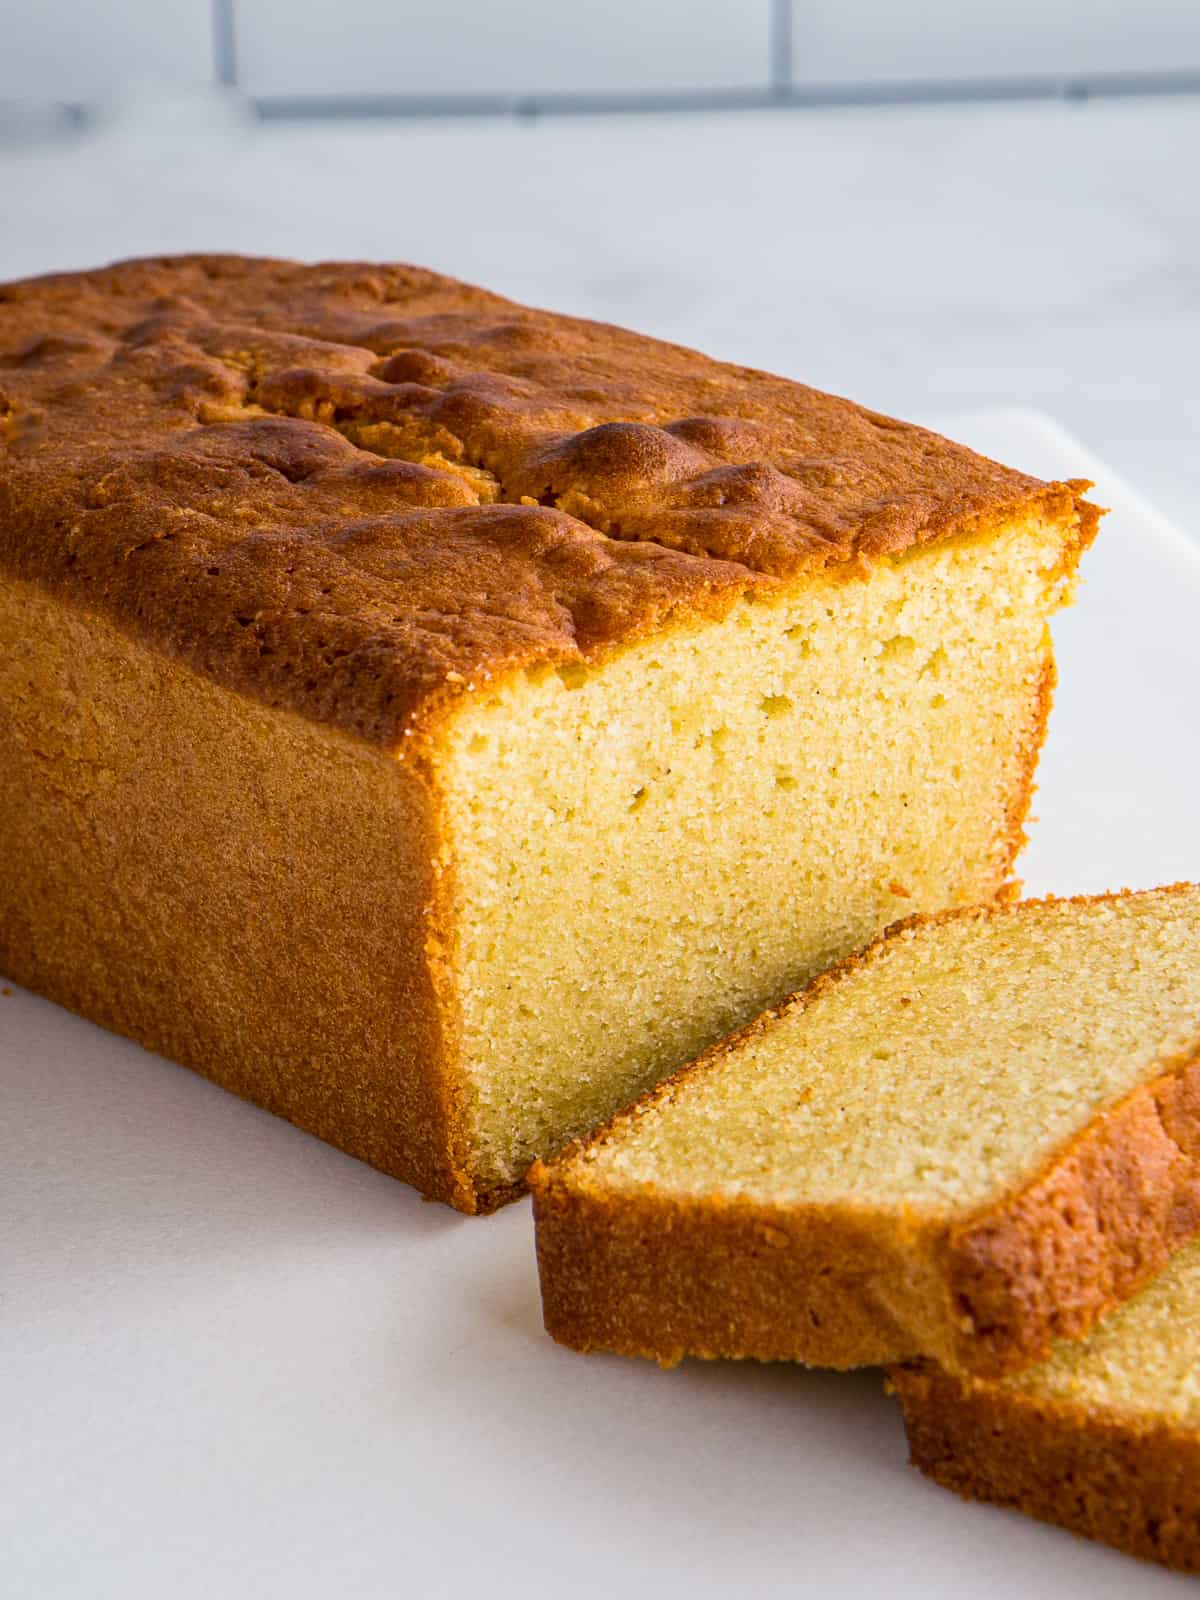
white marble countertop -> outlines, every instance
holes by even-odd
[[[77,143],[0,147],[0,277],[88,265],[127,254],[190,249],[415,260],[537,303],[633,325],[746,363],[772,368],[911,418],[974,405],[1031,406],[1053,413],[1197,537],[1200,530],[1200,97],[1122,101],[475,121],[248,124],[217,102],[144,105]]]

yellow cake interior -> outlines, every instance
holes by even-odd
[[[930,1215],[984,1205],[1029,1179],[1066,1140],[1139,1083],[1200,1050],[1200,890],[1189,888],[1100,901],[1033,904],[992,917],[954,919],[888,942],[874,958],[737,1050],[716,1070],[695,1076],[594,1154],[589,1171],[604,1184],[654,1183],[671,1190],[755,1195],[775,1200],[891,1208]]]
[[[813,581],[784,598],[742,602],[723,621],[677,629],[593,665],[546,669],[500,686],[479,685],[451,726],[441,772],[454,877],[461,1044],[482,1186],[519,1181],[533,1157],[547,1154],[901,915],[990,898],[1006,880],[1049,681],[1049,616],[1067,596],[1073,529],[1027,520],[986,535],[929,545],[894,561]],[[737,1138],[722,1108],[720,1138]]]

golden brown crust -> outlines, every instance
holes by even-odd
[[[478,1189],[467,1160],[461,1084],[439,947],[444,937],[436,871],[440,840],[436,804],[417,767],[337,732],[235,695],[131,639],[110,624],[27,585],[0,578],[0,637],[19,644],[0,653],[0,827],[6,843],[0,902],[0,971],[96,1022],[176,1060],[433,1196],[468,1211],[489,1209],[500,1197]]]
[[[546,1326],[555,1338],[578,1349],[606,1348],[672,1363],[685,1354],[786,1359],[838,1367],[901,1361],[928,1354],[953,1369],[996,1376],[1047,1355],[1055,1337],[1077,1337],[1162,1268],[1170,1254],[1200,1229],[1200,1057],[1173,1064],[1098,1116],[1015,1192],[966,1217],[948,1220],[851,1207],[679,1195],[653,1188],[607,1189],[589,1176],[586,1152],[620,1136],[621,1128],[668,1099],[690,1075],[718,1070],[726,1057],[796,1008],[805,1007],[918,928],[956,919],[1022,915],[1030,905],[1111,902],[1113,894],[970,908],[908,918],[667,1080],[550,1163],[536,1163],[531,1174]]]
[[[976,1380],[956,1378],[926,1363],[891,1372],[890,1382],[902,1405],[913,1464],[940,1484],[967,1499],[992,1501],[1172,1568],[1200,1572],[1200,1436],[1195,1431],[1017,1391]]]
[[[154,259],[15,283],[0,290],[0,565],[85,605],[227,686],[391,747],[475,683],[537,663],[593,657],[672,622],[724,612],[745,593],[769,592],[836,564],[851,574],[931,539],[992,526],[1026,511],[1095,531],[1080,483],[1044,485],[926,432],[785,380],[715,361],[617,329],[531,310],[412,267],[294,263],[215,256]]]
[[[895,1350],[916,1354],[911,1323],[938,1292],[918,1231],[834,1206],[798,1214],[751,1201],[671,1196],[658,1193],[607,1195],[557,1182],[537,1165],[530,1173],[545,1327],[556,1340],[579,1351],[607,1350],[673,1365],[686,1356],[798,1361],[836,1368],[883,1364]]]

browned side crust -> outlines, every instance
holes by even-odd
[[[792,1360],[836,1368],[883,1364],[895,1349],[913,1354],[912,1306],[931,1302],[940,1291],[918,1249],[919,1235],[895,1238],[875,1221],[835,1209],[798,1216],[747,1202],[670,1197],[653,1193],[612,1197],[556,1182],[537,1166],[530,1173],[545,1327],[555,1340],[579,1351],[607,1350],[673,1365],[685,1357]],[[895,1303],[899,1263],[914,1279]]]
[[[634,640],[834,570],[851,579],[922,544],[1039,514],[1064,525],[1077,517],[1083,544],[1096,530],[1080,481],[1047,485],[927,432],[788,380],[724,363],[616,328],[535,310],[416,268],[202,256],[143,260],[0,286],[0,568],[66,596],[229,687],[396,750],[481,682],[540,663],[594,660]]]
[[[1006,849],[996,887],[997,897],[1005,901],[1017,901],[1022,883],[1011,875],[1016,858],[1027,841],[1025,827],[1036,786],[1036,772],[1053,704],[1058,677],[1051,633],[1047,625],[1044,642],[1042,674],[1017,755],[1017,777],[1012,789],[1005,820],[1004,836]],[[1081,500],[1074,536],[1066,545],[1060,563],[1062,574],[1069,575],[1076,571],[1082,555],[1095,540],[1103,510],[1090,503]]]
[[[229,692],[33,587],[0,580],[0,683],[0,831],[5,839],[0,971],[75,1011],[176,1060],[420,1190],[466,1211],[489,1210],[508,1195],[481,1190],[470,1169],[463,1088],[456,1069],[455,1008],[444,966],[447,909],[436,867],[440,841],[436,801],[412,762],[400,764],[378,749]]]
[[[1048,628],[1043,665],[1031,712],[1026,724],[1017,754],[1017,778],[1012,788],[1005,816],[1003,835],[1005,852],[997,879],[996,899],[1014,903],[1019,897],[1023,883],[1012,874],[1016,858],[1027,842],[1025,827],[1036,786],[1036,775],[1039,757],[1044,743],[1058,679],[1057,667]]]
[[[1148,1279],[1200,1228],[1200,1058],[1173,1064],[1102,1113],[1051,1158],[1032,1181],[972,1216],[948,1222],[842,1205],[776,1205],[739,1198],[681,1196],[658,1190],[615,1192],[589,1180],[585,1148],[618,1136],[625,1123],[669,1096],[683,1076],[719,1069],[723,1058],[794,1006],[805,1006],[914,927],[955,917],[1023,914],[1021,904],[910,918],[660,1086],[594,1136],[531,1170],[545,1321],[554,1338],[577,1349],[603,1348],[671,1363],[686,1355],[791,1359],[840,1368],[933,1356],[951,1369],[998,1376],[1044,1358],[1056,1338],[1080,1336]]]
[[[940,1484],[966,1499],[994,1502],[1115,1547],[1131,1555],[1185,1571],[1200,1572],[1200,1436],[1189,1430],[1133,1419],[955,1377],[923,1364],[892,1371],[889,1381],[902,1406],[913,1465]]]

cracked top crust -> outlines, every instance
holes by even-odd
[[[722,614],[743,595],[766,594],[838,564],[853,573],[923,542],[1036,509],[1056,520],[1074,515],[1084,483],[1046,485],[924,431],[798,384],[605,325],[544,313],[415,268],[201,256],[128,261],[103,270],[27,280],[0,288],[0,565],[96,611],[224,684],[393,748],[449,701],[489,678],[531,666],[591,659],[678,620]]]

